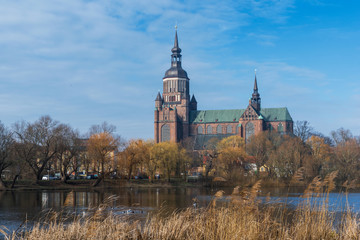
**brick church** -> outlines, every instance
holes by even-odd
[[[242,137],[246,140],[253,135],[263,131],[277,131],[283,133],[293,133],[293,121],[286,107],[280,108],[261,108],[261,100],[255,75],[253,92],[248,105],[245,109],[217,110],[198,110],[196,98],[193,94],[190,99],[190,89],[189,78],[186,71],[181,66],[182,57],[178,42],[177,32],[175,32],[175,39],[171,57],[171,67],[165,73],[163,80],[163,95],[159,92],[155,100],[154,123],[154,138],[156,143],[165,141],[178,142],[189,137],[194,139],[194,149],[201,149],[206,148],[206,144],[208,140],[215,137],[221,139],[233,135],[238,135]]]

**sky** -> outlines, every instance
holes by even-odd
[[[341,127],[348,129],[355,135],[360,136],[360,2],[356,0],[339,1],[335,0],[224,0],[220,1],[166,0],[0,0],[0,122],[10,127],[17,121],[35,122],[40,116],[49,115],[54,119],[78,129],[82,133],[86,133],[91,125],[100,124],[105,121],[117,127],[117,133],[126,139],[140,138],[153,139],[154,103],[158,90],[162,91],[162,79],[166,70],[170,67],[170,57],[175,35],[174,25],[178,26],[179,45],[182,50],[182,64],[190,79],[190,92],[196,96],[199,110],[222,109],[245,109],[252,94],[255,68],[257,71],[258,85],[263,107],[287,107],[294,121],[308,120],[315,130],[326,135]]]

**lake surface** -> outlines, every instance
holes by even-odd
[[[129,188],[86,190],[65,191],[55,190],[34,190],[10,191],[0,192],[0,227],[4,226],[10,230],[16,230],[27,220],[29,226],[43,217],[45,213],[51,210],[77,215],[85,214],[105,202],[107,202],[107,208],[117,214],[130,214],[139,219],[145,219],[147,215],[155,213],[160,209],[164,211],[170,212],[174,210],[192,206],[193,202],[193,198],[197,198],[200,207],[207,206],[216,192],[221,189],[217,188],[212,189],[197,187],[186,188],[180,187],[172,188]],[[271,197],[271,202],[282,202],[294,207],[302,201],[300,197],[303,189],[297,189],[269,188],[259,192],[260,198],[264,201],[269,192]],[[360,212],[360,193],[349,193],[347,197],[344,194],[334,193],[329,194],[329,205],[332,211],[342,211],[347,207],[346,203],[356,212]],[[233,188],[223,188],[225,195],[230,195]],[[222,201],[227,202],[226,197]]]

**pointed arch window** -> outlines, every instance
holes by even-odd
[[[162,126],[161,129],[161,142],[170,141],[170,126],[167,124],[166,124]]]
[[[198,126],[197,131],[198,134],[203,134],[203,127],[202,126]]]
[[[277,129],[278,132],[283,132],[284,130],[283,124],[281,123],[279,123]]]
[[[210,124],[208,127],[207,125],[207,134],[212,134],[212,128]]]
[[[274,129],[272,125],[270,123],[269,125],[269,130],[271,133]]]
[[[231,134],[232,132],[232,126],[231,125],[227,125],[226,130],[227,134]]]
[[[249,139],[253,134],[254,136],[255,131],[254,124],[252,122],[248,122],[246,125],[245,130],[245,139],[247,143]]]
[[[223,126],[219,125],[217,127],[217,133],[220,134],[222,133],[222,127]]]
[[[242,133],[241,132],[241,125],[237,125],[239,126],[236,126],[236,134]]]

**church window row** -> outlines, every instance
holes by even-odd
[[[233,127],[230,125],[226,125],[226,134],[232,134],[233,132]],[[219,134],[223,134],[223,126],[221,125],[217,125],[216,129],[216,133]],[[211,125],[208,125],[206,129],[206,134],[213,134],[213,129]],[[203,126],[198,126],[197,129],[197,134],[204,134],[204,130]],[[237,134],[238,130],[236,127],[236,132]]]
[[[284,127],[282,123],[279,123],[276,128],[277,128],[277,131],[280,132],[284,132]],[[273,125],[270,123],[268,126],[268,130],[271,131],[275,130],[274,129]]]
[[[177,96],[165,96],[165,101],[168,102],[180,101],[180,95],[175,95]]]
[[[255,129],[253,123],[250,122],[246,125],[245,130],[245,135],[247,139],[249,137],[255,134]],[[284,132],[284,127],[282,123],[279,123],[277,126],[277,131],[280,132]],[[222,125],[217,125],[216,129],[216,133],[219,134],[223,134],[222,127]],[[233,129],[231,125],[227,125],[226,128],[226,134],[232,134],[232,131]],[[206,129],[206,134],[213,134],[212,126],[210,125],[208,125]],[[198,126],[197,129],[197,134],[204,134],[204,130],[203,126]],[[272,131],[274,130],[272,124],[269,124],[269,130]],[[241,126],[235,128],[237,135]]]
[[[164,92],[170,93],[168,92],[186,92],[187,84],[186,80],[166,80],[168,81],[164,81]]]

